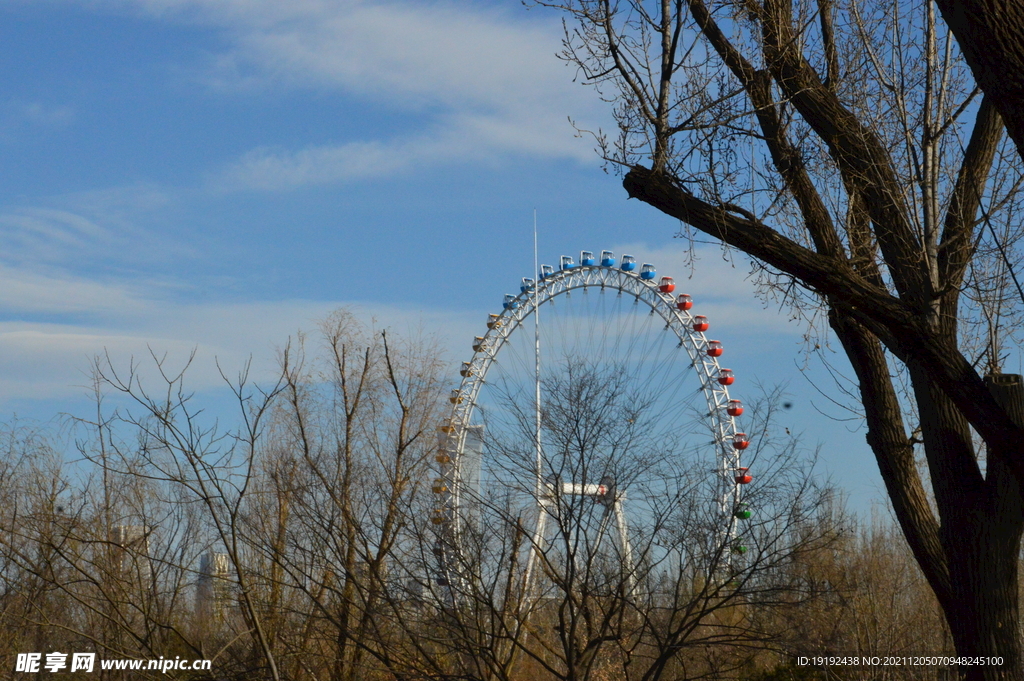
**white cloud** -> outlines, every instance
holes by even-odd
[[[16,309],[28,309],[31,299],[53,299],[57,304],[66,290],[68,298],[67,312],[77,308],[73,301],[93,295],[98,300],[105,296],[95,282],[85,282],[66,276],[65,271],[102,270],[150,272],[152,263],[174,257],[193,258],[198,248],[195,242],[175,241],[173,234],[155,229],[144,229],[138,226],[172,204],[172,199],[166,192],[149,185],[134,185],[73,193],[48,199],[49,206],[5,206],[0,214],[0,281],[4,282],[0,295],[0,309],[9,308],[19,298],[26,300]],[[118,304],[117,296],[109,298],[109,305]],[[41,295],[43,287],[52,290],[52,294]],[[13,280],[11,267],[19,268]],[[55,311],[46,303],[44,311]]]
[[[70,313],[107,314],[123,314],[138,310],[142,304],[136,295],[127,287],[102,283],[67,275],[38,273],[0,265],[0,312],[8,314],[25,312],[39,314]]]
[[[126,0],[114,4],[138,7],[150,14],[219,28],[229,45],[199,78],[213,88],[304,87],[343,93],[385,108],[413,113],[413,123],[375,139],[349,140],[302,149],[253,149],[212,181],[220,189],[282,189],[388,175],[421,165],[480,159],[513,153],[596,161],[591,140],[576,138],[568,116],[594,130],[608,122],[606,109],[588,88],[572,83],[574,71],[556,58],[562,35],[557,13],[552,12],[542,21],[520,9],[500,9],[467,2],[405,2],[300,0],[285,3],[274,0]]]
[[[0,320],[0,350],[0,394],[8,405],[20,399],[66,398],[82,394],[93,358],[108,353],[117,367],[126,368],[133,358],[141,363],[145,380],[156,383],[150,352],[167,357],[172,366],[183,366],[193,352],[197,353],[189,374],[189,386],[198,390],[224,387],[218,365],[232,376],[252,357],[254,380],[272,381],[279,349],[299,330],[311,330],[336,307],[354,307],[345,301],[290,300],[286,301],[197,303],[169,300],[164,290],[148,281],[97,280],[34,267],[0,264]],[[742,262],[735,267],[723,260],[717,248],[701,247],[691,280],[683,244],[654,248],[642,243],[616,244],[615,253],[630,252],[642,262],[654,262],[660,275],[675,276],[679,290],[693,294],[700,312],[709,316],[725,338],[747,336],[754,330],[798,338],[802,329],[774,309],[765,310],[755,295]],[[371,303],[354,306],[359,317],[404,335],[420,332],[434,335],[453,363],[469,357],[469,339],[481,332],[485,311],[413,309],[396,305]],[[93,224],[86,221],[75,234],[93,234]]]
[[[62,399],[82,394],[84,386],[89,385],[92,361],[106,353],[124,370],[133,359],[148,359],[147,340],[159,340],[153,347],[158,353],[171,352],[175,360],[184,361],[196,344],[170,339],[148,339],[141,335],[119,334],[110,329],[77,326],[68,324],[40,324],[20,322],[0,322],[0,389],[6,402],[13,404],[25,399]],[[155,379],[150,363],[146,363],[145,375],[150,379]]]
[[[231,49],[219,56],[218,84],[228,86],[244,72],[262,79],[294,85],[338,88],[378,98],[402,108],[458,103],[503,109],[526,98],[535,104],[547,95],[562,97],[572,72],[554,57],[562,34],[557,13],[551,12],[549,22],[528,21],[521,7],[499,8],[468,2],[430,2],[346,0],[337,1],[295,0],[285,3],[274,0],[127,0],[113,4],[136,5],[153,14],[223,28]]]
[[[6,258],[14,255],[43,256],[45,260],[55,246],[62,250],[74,249],[80,254],[82,249],[109,242],[111,233],[84,217],[75,213],[57,209],[41,208],[24,208],[0,214],[0,245]]]
[[[66,196],[66,201],[77,209],[91,215],[101,215],[105,222],[123,226],[130,223],[130,217],[142,213],[164,209],[172,203],[172,196],[163,188],[156,185],[146,183],[123,186],[116,186],[73,193]]]
[[[222,189],[251,189],[276,190],[297,188],[302,186],[331,184],[357,179],[385,176],[407,168],[424,157],[438,160],[448,155],[446,149],[436,149],[437,145],[428,140],[421,139],[398,143],[358,142],[335,146],[312,147],[295,152],[261,148],[249,152],[214,180],[215,186]]]
[[[252,150],[212,179],[214,188],[225,190],[283,190],[389,176],[401,172],[449,162],[480,162],[506,154],[531,154],[539,156],[558,156],[588,160],[596,159],[590,148],[568,135],[553,134],[550,127],[539,122],[527,127],[522,119],[513,125],[499,116],[459,116],[444,122],[430,130],[416,136],[385,141],[355,142],[339,145],[313,146],[298,151],[264,148]]]
[[[194,391],[224,387],[221,368],[228,377],[234,376],[252,359],[252,379],[263,382],[274,381],[278,352],[298,331],[315,331],[317,323],[338,307],[348,307],[367,323],[375,320],[378,328],[391,328],[403,335],[419,333],[435,334],[442,348],[458,358],[468,347],[468,338],[479,332],[477,315],[439,310],[415,310],[385,305],[356,305],[339,301],[315,301],[303,300],[207,304],[171,302],[150,296],[134,287],[95,283],[79,279],[51,277],[5,268],[0,271],[0,313],[8,317],[24,312],[83,313],[91,322],[0,321],[0,404],[13,405],[24,399],[65,399],[83,394],[95,358],[109,356],[115,367],[124,372],[134,363],[138,364],[142,380],[152,388],[160,384],[152,356],[166,358],[169,367],[181,369],[195,353],[185,386]]]

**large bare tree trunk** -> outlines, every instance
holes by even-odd
[[[990,456],[985,477],[975,461],[966,420],[920,370],[911,370],[918,394],[921,419],[941,524],[935,522],[913,457],[913,446],[906,438],[898,401],[879,342],[849,317],[832,308],[829,315],[831,327],[840,339],[857,375],[869,430],[867,439],[875,454],[898,520],[911,549],[942,606],[958,655],[1002,658],[1003,665],[961,665],[960,677],[973,680],[1023,679],[1019,625],[1017,560],[1022,532],[1021,496],[1017,484],[1000,457]],[[1002,376],[986,381],[998,402],[1018,419],[1024,412],[1024,395],[1017,377]]]
[[[1002,664],[961,665],[961,677],[968,679],[1024,679],[1022,666],[1018,598],[1018,559],[1024,520],[1021,514],[1021,496],[1017,481],[1007,468],[1002,453],[989,451],[984,476],[975,460],[970,431],[964,418],[945,395],[920,371],[911,366],[911,375],[914,382],[937,503],[942,523],[940,533],[949,573],[949,595],[944,606],[957,653],[961,656],[1002,658]],[[991,379],[986,382],[1002,406],[1021,405],[1020,383],[994,383]]]
[[[979,86],[992,100],[996,108],[1002,116],[1009,134],[1015,143],[1020,154],[1024,159],[1024,3],[1020,0],[937,0],[936,4],[954,34]]]
[[[1022,679],[1019,621],[1017,567],[1021,533],[1020,516],[1010,519],[1005,516],[997,503],[984,510],[965,504],[959,517],[949,522],[946,544],[954,593],[951,606],[946,612],[957,655],[1002,658],[1002,664],[960,665],[961,678],[972,680]]]

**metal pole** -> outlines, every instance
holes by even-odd
[[[523,597],[529,602],[534,567],[543,545],[546,517],[548,512],[542,473],[541,418],[541,388],[540,384],[541,370],[538,294],[540,285],[536,210],[534,210],[534,271],[536,275],[533,292],[533,309],[535,324],[535,452],[536,456],[535,467],[536,478],[535,483],[535,498],[538,516],[535,535],[530,546],[523,588]]]
[[[538,291],[540,284],[536,210],[534,210],[534,255],[536,279],[534,287],[533,296],[535,327],[535,436],[536,458],[536,490],[537,500],[541,499],[543,492],[542,467],[541,432],[541,354],[539,320]]]

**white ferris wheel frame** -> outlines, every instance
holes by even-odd
[[[461,386],[452,396],[453,408],[450,417],[440,429],[442,434],[439,455],[441,487],[437,521],[444,526],[443,551],[457,551],[461,529],[462,484],[460,465],[469,427],[478,396],[488,371],[511,334],[537,309],[559,296],[578,289],[610,290],[633,296],[661,317],[667,330],[673,331],[679,340],[679,347],[686,349],[705,396],[714,439],[708,444],[716,447],[721,492],[719,507],[724,523],[723,534],[730,539],[735,538],[736,524],[733,514],[741,498],[741,487],[732,481],[740,469],[740,451],[732,445],[737,432],[735,419],[727,413],[730,401],[728,386],[718,381],[721,370],[717,358],[708,354],[709,341],[704,332],[694,329],[694,315],[678,307],[672,294],[660,291],[658,282],[614,266],[592,265],[575,265],[548,274],[517,296],[509,300],[500,315],[492,315],[485,335],[474,340],[474,354],[471,360],[463,365]],[[453,586],[451,566],[445,566],[440,577]],[[538,502],[543,523],[545,501],[542,497]],[[531,565],[538,546],[535,536],[530,559]],[[621,516],[621,503],[615,499],[616,514]]]

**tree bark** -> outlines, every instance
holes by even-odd
[[[993,100],[994,105],[1002,116],[1007,130],[1017,147],[1019,153],[1024,159],[1024,0],[936,0],[945,21],[953,33],[982,91]]]
[[[933,513],[915,462],[913,444],[907,435],[898,398],[883,351],[877,339],[854,320],[833,308],[829,311],[830,326],[842,344],[857,377],[868,430],[866,439],[874,454],[897,519],[915,557],[939,602],[944,608],[950,601],[952,592],[946,555],[940,539],[939,524]]]
[[[653,207],[796,278],[805,286],[842,305],[845,313],[852,315],[904,362],[913,357],[950,398],[986,442],[998,445],[1018,479],[1024,480],[1024,449],[1021,445],[1022,430],[1008,417],[985,388],[982,379],[954,342],[932,329],[916,308],[880,289],[851,268],[849,261],[825,256],[792,241],[761,222],[734,214],[723,207],[713,205],[678,186],[663,174],[636,165],[623,177],[623,186],[631,198],[638,198]]]

